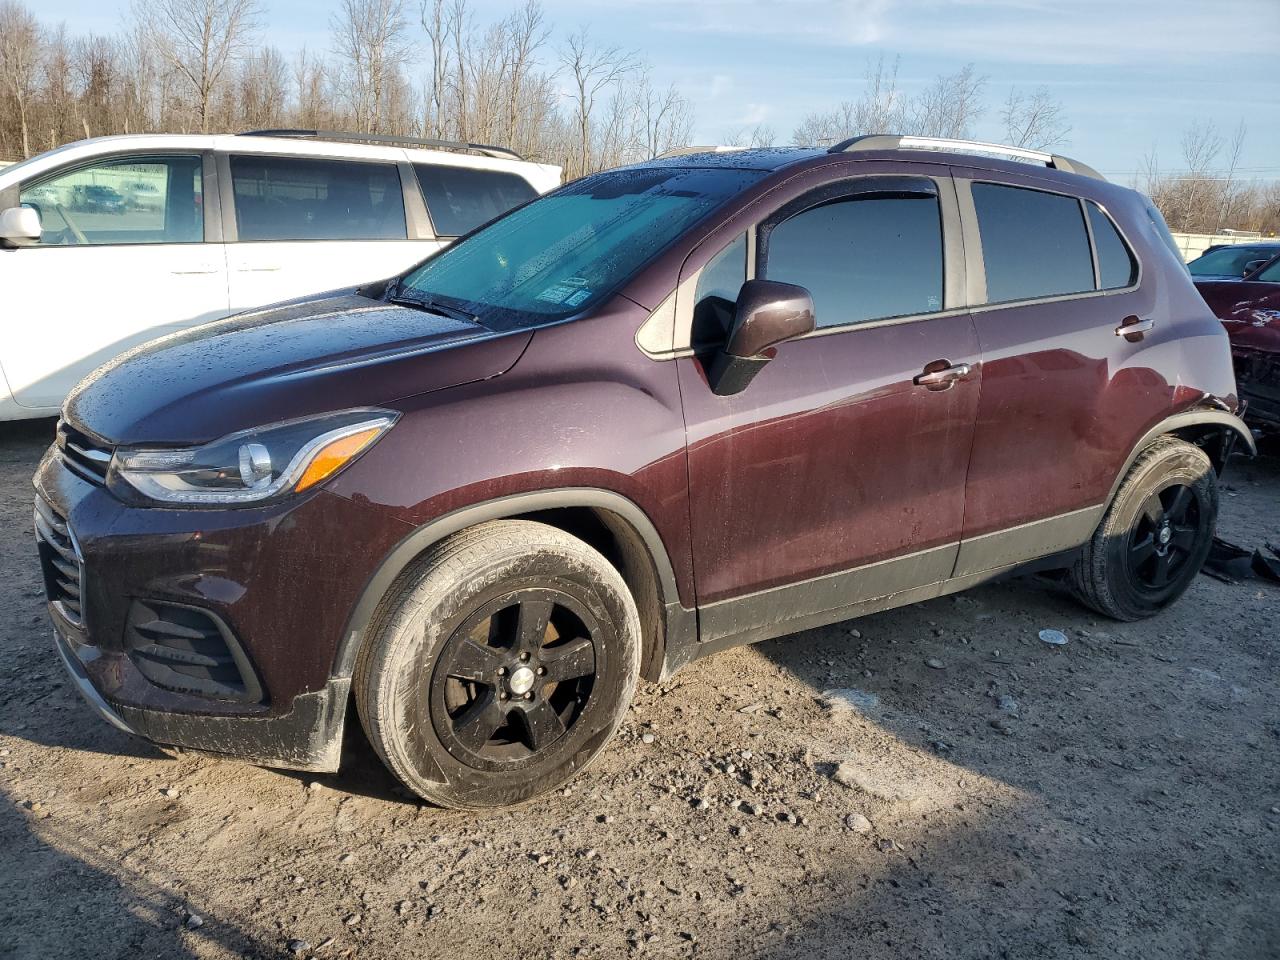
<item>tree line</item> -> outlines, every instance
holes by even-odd
[[[302,49],[288,56],[263,40],[264,0],[137,0],[121,29],[113,35],[72,34],[62,25],[42,24],[22,0],[0,0],[0,159],[20,159],[83,137],[136,132],[220,132],[283,127],[344,130],[506,145],[530,158],[561,165],[567,180],[688,144],[695,123],[691,103],[676,87],[655,85],[649,65],[637,53],[600,41],[585,27],[567,33],[551,24],[537,0],[526,0],[503,16],[482,18],[467,0],[340,0],[329,22],[330,42],[326,50]],[[1182,171],[1169,173],[1149,154],[1134,185],[1151,195],[1175,231],[1210,232],[1227,227],[1273,233],[1280,229],[1280,183],[1255,183],[1239,165],[1245,128],[1225,136],[1211,123],[1189,127],[1181,142]],[[791,134],[790,143],[819,146],[862,133],[884,132],[966,138],[989,112],[987,79],[972,64],[936,77],[914,95],[904,91],[898,81],[899,61],[882,56],[868,64],[859,97],[805,116]],[[1011,90],[995,109],[1005,143],[1039,149],[1065,145],[1071,129],[1062,103],[1043,87]],[[783,142],[770,125],[728,134],[731,146],[771,146]]]
[[[217,132],[289,127],[419,136],[508,146],[530,158],[562,165],[568,178],[652,156],[688,142],[693,126],[692,106],[674,87],[656,87],[647,63],[633,52],[597,41],[586,28],[558,35],[535,0],[529,0],[503,17],[483,21],[466,0],[423,0],[414,8],[405,0],[341,0],[331,19],[329,50],[301,50],[290,56],[260,42],[264,11],[259,0],[137,0],[125,25],[116,35],[71,35],[64,26],[44,26],[21,0],[0,0],[0,159],[20,159],[82,137],[138,132]]]

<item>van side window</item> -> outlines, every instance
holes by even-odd
[[[23,185],[19,202],[40,212],[43,230],[40,243],[47,246],[196,243],[203,242],[202,158],[198,155],[116,159],[83,167]]]
[[[868,195],[828,202],[803,211],[773,227],[768,236],[762,275],[766,279],[801,285],[812,293],[817,327],[829,327],[880,319],[937,312],[943,309],[944,274],[940,208],[936,195],[903,194],[894,196]]]
[[[238,237],[242,241],[407,239],[402,185],[395,164],[319,159],[244,155],[230,156]]]
[[[525,179],[513,173],[453,166],[416,164],[414,169],[437,235],[443,237],[461,236],[536,196],[536,191]]]
[[[972,193],[977,215],[987,282],[987,302],[994,303],[1033,299],[1095,290],[1091,250],[1079,202],[1072,197],[1031,189],[973,182]]]
[[[1098,265],[1098,288],[1103,290],[1127,287],[1137,280],[1137,263],[1127,245],[1109,216],[1090,200],[1085,202],[1093,235]]]

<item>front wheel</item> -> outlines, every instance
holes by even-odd
[[[1091,540],[1085,545],[1071,573],[1072,588],[1081,601],[1104,615],[1123,621],[1133,621],[1154,615],[1180,598],[1198,574],[1211,548],[1219,505],[1217,476],[1207,455],[1200,448],[1170,435],[1156,440],[1141,453],[1128,472]]]
[[[590,545],[556,528],[528,521],[494,521],[449,537],[393,586],[361,650],[353,685],[362,722],[374,749],[397,777],[421,797],[444,806],[475,809],[508,806],[554,788],[585,767],[608,742],[629,706],[639,672],[641,633],[635,602],[617,570]]]

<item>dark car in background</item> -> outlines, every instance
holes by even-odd
[[[1272,433],[1280,432],[1280,245],[1275,256],[1239,280],[1211,280],[1195,277],[1196,287],[1228,331],[1240,394],[1247,403],[1246,420],[1254,427]]]
[[[1274,258],[1280,257],[1280,241],[1209,247],[1201,256],[1187,263],[1188,269],[1195,280],[1239,279],[1257,270]]]
[[[156,741],[300,769],[336,770],[350,701],[378,755],[420,797],[465,809],[518,803],[566,781],[600,753],[625,715],[639,677],[658,680],[713,652],[951,593],[1018,571],[1057,570],[1091,609],[1125,621],[1156,615],[1184,593],[1210,550],[1218,507],[1217,477],[1234,445],[1254,443],[1240,420],[1227,336],[1195,291],[1160,215],[1145,198],[1064,157],[987,144],[871,135],[818,149],[751,150],[675,156],[582,178],[481,228],[396,279],[218,321],[142,346],[113,361],[75,389],[35,478],[38,545],[59,654],[83,695],[110,722]]]

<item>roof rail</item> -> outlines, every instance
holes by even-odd
[[[722,153],[747,150],[747,147],[724,145],[689,145],[670,149],[659,154],[655,159],[661,159],[703,153]]]
[[[829,153],[859,152],[881,150],[914,149],[965,152],[996,155],[1041,163],[1047,167],[1098,179],[1106,180],[1101,174],[1087,165],[1060,155],[1026,148],[971,140],[905,135],[863,135],[849,138],[834,145],[829,149]]]
[[[520,160],[526,159],[510,148],[477,143],[365,133],[358,133],[322,130],[284,128],[244,131],[236,135],[242,136],[294,138],[339,141],[349,141],[413,146],[473,152],[493,157]]]

